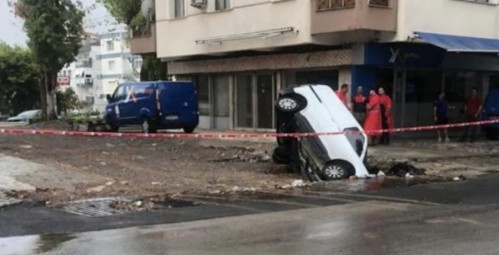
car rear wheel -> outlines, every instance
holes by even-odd
[[[287,95],[280,97],[277,101],[276,106],[277,110],[283,113],[295,113],[299,111],[304,108],[306,104],[306,100],[301,96],[297,94],[289,94],[291,95]]]
[[[143,118],[141,122],[141,128],[143,133],[147,134],[149,133],[153,133],[157,132],[157,129],[154,122],[149,118]]]
[[[333,162],[326,165],[322,172],[322,178],[326,181],[339,180],[348,178],[351,174],[351,167],[348,163],[339,161],[337,162]]]

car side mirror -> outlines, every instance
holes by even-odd
[[[112,102],[112,96],[108,94],[107,93],[106,98],[108,102]]]

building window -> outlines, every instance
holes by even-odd
[[[370,6],[379,7],[389,7],[389,0],[369,0],[369,4]]]
[[[66,76],[71,77],[71,70],[68,70],[67,74],[69,74]]]
[[[225,10],[230,8],[230,4],[229,1],[231,0],[215,0],[215,10]]]
[[[185,15],[185,0],[174,0],[174,7],[173,5],[174,13],[174,17],[176,18],[180,17],[184,17]]]
[[[355,7],[355,4],[356,0],[315,0],[316,2],[316,10],[319,11],[330,10],[346,8],[350,8]]]
[[[106,47],[107,51],[114,51],[114,41],[111,40],[106,42]]]
[[[110,71],[114,71],[115,67],[115,61],[108,61],[108,68]]]

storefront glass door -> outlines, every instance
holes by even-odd
[[[230,103],[229,99],[229,95],[230,81],[228,75],[216,75],[213,79],[213,90],[214,114],[213,125],[214,129],[225,130],[229,129],[230,116],[229,103]]]
[[[263,75],[257,75],[257,82],[256,86],[257,92],[256,94],[257,98],[257,111],[258,115],[257,118],[257,122],[258,128],[265,129],[272,129],[274,125],[274,117],[273,119],[274,111],[274,107],[275,89],[276,91],[275,85],[272,74],[265,74]]]
[[[235,123],[238,128],[254,128],[254,104],[253,79],[253,75],[249,74],[242,74],[236,76],[235,94],[236,102],[236,119]]]

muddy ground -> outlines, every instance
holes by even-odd
[[[300,177],[288,173],[286,167],[273,164],[270,155],[274,146],[273,140],[250,141],[246,140],[157,139],[104,138],[28,135],[0,135],[0,179],[14,187],[27,184],[27,187],[11,193],[14,197],[35,199],[57,203],[93,197],[122,196],[142,197],[146,196],[197,193],[216,193],[236,191],[283,188]],[[427,178],[451,178],[462,175],[468,178],[499,170],[499,146],[498,142],[460,143],[439,144],[433,141],[415,141],[401,140],[388,147],[380,146],[370,148],[370,162],[384,171],[399,162],[408,162],[416,167],[426,169]],[[36,124],[22,128],[39,129],[67,129],[67,124],[58,122]]]

